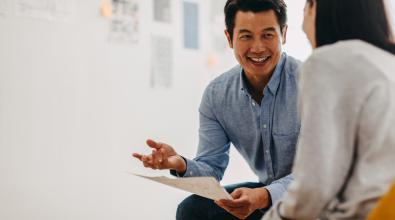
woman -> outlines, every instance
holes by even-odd
[[[395,49],[383,0],[308,0],[305,7],[303,28],[314,50],[312,54],[302,67],[300,77],[300,89],[299,106],[302,125],[298,145],[293,172],[296,179],[289,187],[287,192],[281,201],[273,206],[263,219],[365,219],[382,195],[386,193],[395,177]]]

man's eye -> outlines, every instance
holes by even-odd
[[[264,34],[264,38],[268,38],[269,39],[274,37],[274,34],[268,33],[266,34]]]
[[[251,36],[247,35],[244,35],[240,36],[240,39],[245,40],[247,40],[251,38]]]

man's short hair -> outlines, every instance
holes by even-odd
[[[287,7],[284,0],[227,0],[224,9],[225,18],[225,22],[226,28],[229,34],[231,39],[233,39],[233,32],[235,24],[235,17],[238,11],[248,12],[249,11],[256,13],[271,10],[275,12],[281,31],[283,31],[283,27],[286,25],[287,19]]]
[[[224,8],[226,29],[230,35],[230,39],[233,40],[233,30],[235,27],[235,18],[238,11],[246,12],[251,11],[255,13],[266,11],[273,10],[276,15],[278,24],[280,25],[281,33],[284,27],[287,23],[287,6],[283,0],[227,0]]]

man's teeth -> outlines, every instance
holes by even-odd
[[[268,57],[253,58],[251,58],[253,57],[249,58],[255,62],[262,62],[268,59]]]

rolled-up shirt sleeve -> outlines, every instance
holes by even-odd
[[[293,180],[293,176],[294,175],[290,174],[273,182],[272,183],[264,187],[269,191],[270,194],[272,205],[277,203],[286,191],[288,186]]]

